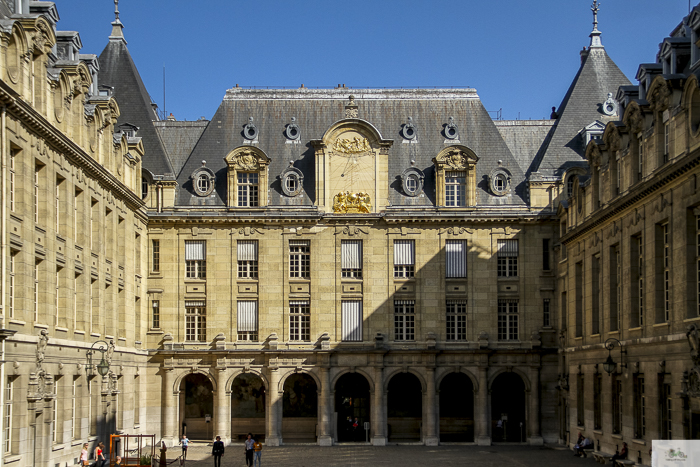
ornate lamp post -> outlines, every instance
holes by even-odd
[[[610,375],[616,370],[617,364],[612,358],[611,353],[616,343],[620,350],[620,358],[622,362],[622,355],[627,353],[623,348],[621,343],[618,339],[610,338],[606,340],[604,345],[608,352],[608,356],[606,360],[603,364],[604,370]],[[621,363],[622,368],[627,366],[625,364]]]
[[[96,365],[97,372],[104,378],[109,372],[110,367],[110,363],[105,359],[105,354],[110,346],[104,341],[100,340],[93,343],[91,347],[87,352],[87,361],[86,368],[87,372],[90,372],[93,366],[93,356],[98,350],[101,354],[100,362]]]

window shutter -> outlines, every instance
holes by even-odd
[[[362,269],[362,240],[343,240],[341,243],[341,268],[346,269]]]
[[[362,341],[362,301],[343,301],[341,305],[342,323],[342,341]]]
[[[498,257],[518,257],[518,240],[498,240]]]
[[[239,261],[258,261],[258,242],[254,240],[251,241],[247,240],[239,240],[237,244],[237,255]]]
[[[188,308],[193,308],[197,307],[198,308],[205,307],[206,303],[205,301],[201,300],[187,300],[189,301],[185,301],[185,307]]]
[[[414,240],[394,240],[394,265],[415,265],[414,248]]]
[[[185,241],[185,260],[205,260],[206,252],[206,241]]]
[[[257,301],[237,301],[238,310],[237,314],[238,326],[238,332],[256,332],[258,323],[257,308]]]
[[[451,278],[461,278],[466,277],[466,265],[467,261],[466,250],[466,241],[462,240],[448,240],[445,245],[446,257],[446,277]]]

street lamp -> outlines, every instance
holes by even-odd
[[[87,352],[87,361],[86,370],[90,371],[93,365],[92,360],[93,355],[97,351],[101,352],[101,358],[100,362],[96,365],[97,371],[102,377],[106,376],[109,372],[110,365],[105,359],[105,353],[108,348],[108,344],[104,341],[100,340],[93,343],[91,347]]]
[[[603,346],[608,350],[608,356],[606,360],[603,364],[603,368],[609,375],[613,373],[616,369],[617,363],[612,359],[611,352],[617,342],[617,345],[620,349],[620,357],[622,361],[622,354],[626,354],[626,350],[623,350],[621,342],[617,339],[613,338],[608,338]],[[621,363],[622,368],[627,365]]]

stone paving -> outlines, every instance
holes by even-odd
[[[595,462],[590,455],[587,459],[574,457],[572,451],[560,446],[535,447],[520,445],[497,445],[488,447],[469,445],[445,445],[434,447],[411,445],[376,447],[365,445],[342,445],[330,447],[319,447],[315,445],[292,445],[280,447],[264,447],[262,455],[262,467],[276,466],[295,467],[340,466],[346,467],[367,466],[400,466],[404,467],[425,466],[435,467],[476,465],[480,467],[541,467],[545,466],[568,467],[594,467]],[[213,466],[213,459],[211,455],[211,445],[197,444],[190,446],[186,463],[187,467]],[[243,445],[227,446],[222,462],[222,467],[245,467]],[[172,461],[180,452],[179,445],[168,450],[168,460]],[[171,466],[180,465],[176,460]]]

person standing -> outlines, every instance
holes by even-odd
[[[88,443],[84,443],[81,452],[79,460],[80,460],[80,465],[84,466],[88,466],[89,465],[88,454]]]
[[[104,450],[104,444],[100,441],[95,449],[95,459],[96,461],[94,465],[96,467],[102,467],[104,463],[105,459],[103,452]]]
[[[261,467],[261,455],[262,445],[259,440],[255,440],[254,445],[254,466],[257,465],[257,467]]]
[[[247,438],[245,442],[245,452],[246,466],[253,467],[254,447],[254,442],[255,442],[253,438],[252,433],[248,433]]]
[[[220,436],[216,436],[216,441],[213,443],[212,454],[214,457],[215,467],[221,467],[221,457],[223,456],[225,448],[224,444],[221,440]]]
[[[189,439],[187,438],[185,434],[183,434],[181,442],[182,448],[182,456],[184,460],[186,460],[188,447],[189,443]]]

